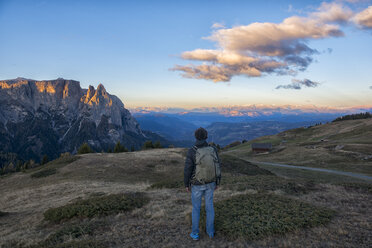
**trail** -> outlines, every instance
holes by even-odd
[[[349,172],[340,171],[328,169],[318,168],[302,166],[298,166],[285,164],[273,163],[269,162],[265,162],[255,161],[244,159],[245,160],[252,163],[260,165],[259,164],[274,166],[287,168],[296,169],[301,169],[306,170],[323,172],[340,175],[348,176],[352,177],[369,181],[372,181],[372,176],[368,176],[363,174],[360,174]]]

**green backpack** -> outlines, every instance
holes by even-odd
[[[195,152],[196,150],[195,161],[196,166],[195,169],[195,175],[194,179],[200,183],[203,184],[214,182],[221,175],[220,166],[217,155],[215,149],[211,146],[209,146],[198,148],[194,145]]]

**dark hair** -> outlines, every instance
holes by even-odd
[[[208,133],[206,129],[205,131],[205,129],[201,127],[199,128],[195,131],[195,138],[198,140],[204,140],[208,138]]]

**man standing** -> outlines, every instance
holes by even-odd
[[[192,230],[190,237],[194,240],[199,240],[199,222],[202,197],[204,196],[205,200],[206,216],[206,231],[209,237],[213,238],[215,234],[214,225],[214,218],[213,195],[215,189],[217,189],[220,183],[221,176],[220,169],[220,161],[216,148],[208,145],[206,141],[208,134],[204,128],[200,128],[195,131],[196,144],[188,150],[188,152],[185,163],[184,172],[184,184],[188,193],[191,189],[192,206],[193,204],[192,215]]]

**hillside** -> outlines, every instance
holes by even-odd
[[[40,167],[0,177],[0,247],[192,247],[196,244],[189,238],[191,205],[190,194],[185,192],[182,181],[186,149],[155,149],[135,152],[111,154],[100,153],[71,156],[67,155]],[[202,232],[198,247],[297,247],[321,246],[338,247],[367,247],[371,242],[368,224],[372,222],[371,216],[365,207],[372,205],[371,186],[351,178],[338,176],[328,178],[328,184],[319,183],[319,175],[310,174],[305,178],[296,177],[284,178],[226,153],[222,153],[222,185],[215,193],[216,221],[217,237],[211,241]]]
[[[307,128],[300,128],[288,130],[275,135],[266,136],[255,139],[231,149],[228,151],[233,155],[243,157],[251,160],[281,163],[333,169],[367,174],[372,176],[372,119],[364,119],[362,120],[349,120],[334,122]],[[267,154],[253,154],[251,150],[251,143],[269,142],[273,144],[273,151]]]

